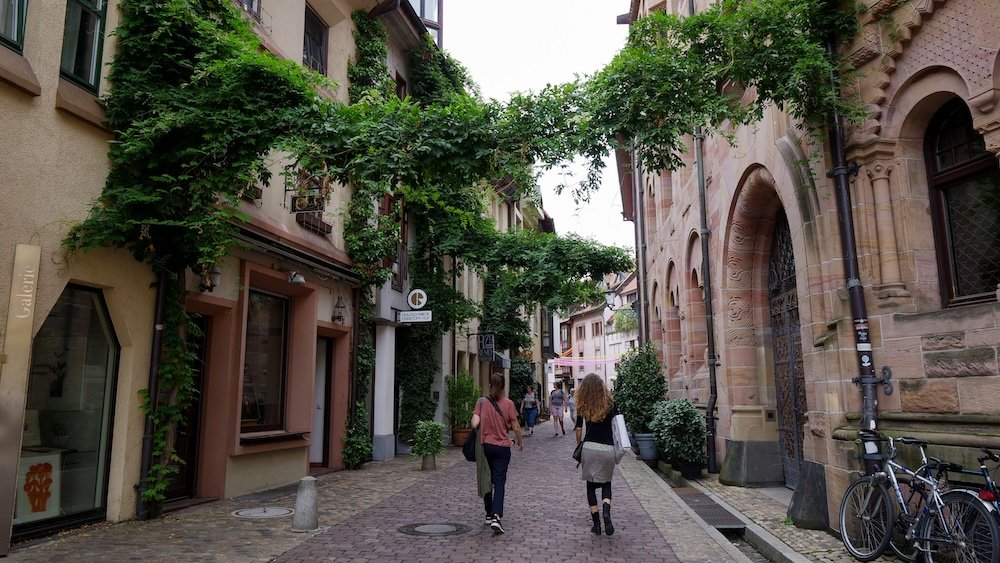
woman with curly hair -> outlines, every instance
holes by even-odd
[[[611,484],[612,476],[616,462],[612,425],[612,418],[619,413],[612,401],[612,397],[602,379],[597,374],[589,374],[584,378],[575,394],[577,413],[575,432],[577,442],[583,441],[581,457],[582,471],[582,478],[586,483],[586,493],[593,522],[592,532],[597,535],[601,535],[601,516],[596,494],[597,489],[601,489],[604,531],[609,536],[615,532],[611,517],[611,505],[612,499]],[[583,430],[586,423],[585,436]]]

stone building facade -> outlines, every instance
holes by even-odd
[[[670,397],[685,397],[704,407],[710,398],[702,260],[707,260],[711,271],[718,381],[716,453],[723,481],[748,486],[781,483],[796,489],[790,514],[800,526],[834,527],[841,494],[860,467],[854,442],[860,411],[855,325],[866,323],[872,347],[867,360],[891,370],[892,391],[880,384],[877,399],[880,430],[898,435],[915,435],[933,442],[931,454],[958,461],[974,456],[974,446],[1000,447],[1000,250],[1000,35],[1000,11],[993,0],[868,0],[859,35],[841,50],[858,69],[857,93],[870,112],[870,120],[849,132],[846,157],[861,167],[850,183],[851,210],[868,319],[851,319],[833,182],[825,175],[833,165],[829,146],[809,145],[802,130],[785,114],[772,107],[760,122],[733,130],[735,143],[711,136],[704,143],[709,241],[707,258],[701,251],[698,195],[693,150],[680,171],[637,175],[636,208],[643,210],[650,337],[662,350]],[[635,0],[630,5],[632,20],[659,8],[687,15],[688,0]],[[821,491],[811,502],[805,502],[805,491]],[[697,0],[695,9],[704,9],[709,2]]]

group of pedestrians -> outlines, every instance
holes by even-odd
[[[555,436],[565,435],[564,420],[564,409],[568,408],[574,424],[576,442],[582,444],[580,464],[582,480],[586,482],[586,496],[593,524],[591,531],[598,536],[603,532],[610,536],[615,530],[611,517],[611,483],[614,467],[619,458],[615,454],[612,426],[612,418],[619,413],[613,403],[611,394],[601,378],[595,374],[589,374],[581,383],[578,390],[567,395],[557,382],[548,396]],[[478,494],[484,499],[485,523],[497,534],[505,533],[502,523],[507,472],[511,457],[511,448],[516,445],[520,452],[524,449],[522,432],[515,403],[505,396],[505,379],[503,373],[493,373],[490,378],[489,394],[477,401],[471,423],[472,429],[478,429],[479,440],[476,457]],[[521,408],[529,436],[533,434],[541,403],[530,385],[521,402]],[[597,495],[599,489],[601,495],[599,503]],[[516,438],[510,439],[511,430]]]

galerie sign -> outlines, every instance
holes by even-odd
[[[41,250],[40,246],[19,244],[15,251],[3,352],[6,360],[0,367],[0,557],[8,554],[18,470],[26,395],[29,375],[33,325],[37,300],[37,289]]]

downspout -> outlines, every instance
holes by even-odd
[[[709,473],[718,473],[716,454],[716,425],[715,410],[718,397],[717,378],[717,362],[714,329],[714,314],[709,254],[710,248],[709,241],[710,231],[708,227],[705,170],[703,154],[704,134],[702,129],[700,125],[694,130],[696,170],[700,210],[700,230],[699,235],[702,257],[702,282],[704,289],[704,301],[706,317],[706,336],[709,383],[709,396],[706,408],[707,464]],[[689,4],[689,15],[694,15],[694,6],[692,0]]]
[[[875,376],[873,354],[862,283],[860,279],[853,219],[852,215],[848,176],[857,174],[858,168],[857,164],[847,165],[846,159],[842,117],[835,109],[829,116],[828,133],[832,151],[833,168],[826,175],[833,179],[842,251],[844,258],[844,268],[853,327],[859,377],[852,378],[852,382],[860,385],[862,404],[860,430],[876,430],[878,425],[876,387],[879,382],[888,383],[888,368],[883,368],[884,375],[880,378]],[[874,472],[880,459],[877,440],[865,440],[865,453],[862,458],[865,472],[869,474]],[[832,58],[837,54],[835,33],[831,33],[827,41],[827,48]],[[836,92],[838,87],[836,71],[830,74],[830,85]],[[888,394],[892,387],[887,387]]]
[[[162,271],[157,273],[154,319],[154,328],[151,345],[151,355],[148,382],[148,393],[151,412],[156,410],[159,384],[159,373],[164,325],[163,321],[166,293],[167,275]],[[148,479],[152,464],[154,422],[150,413],[145,418],[138,491],[136,503],[136,512],[138,520],[148,520],[150,516],[150,503],[143,499],[143,493],[148,489]]]
[[[639,318],[639,345],[649,342],[648,305],[646,261],[646,235],[644,195],[641,185],[640,174],[641,172],[637,153],[633,152],[632,174],[634,191],[637,205],[635,226],[637,246],[636,250],[637,260],[637,273],[639,288],[640,313]]]

